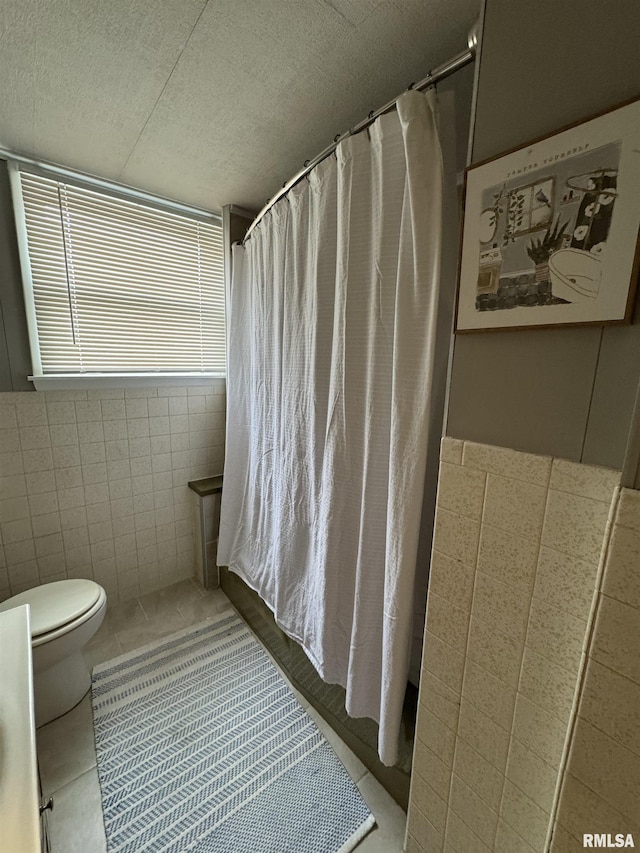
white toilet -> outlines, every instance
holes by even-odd
[[[30,589],[11,598],[0,604],[0,612],[29,603],[33,656],[35,714],[36,726],[41,726],[62,715],[75,706],[88,691],[91,683],[89,670],[81,651],[101,626],[106,610],[106,593],[100,585],[91,580],[71,579],[46,584]]]

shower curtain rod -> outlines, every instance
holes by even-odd
[[[242,241],[243,245],[249,238],[254,228],[275,203],[285,195],[317,165],[335,151],[341,141],[361,131],[373,123],[378,117],[394,108],[397,100],[397,96],[378,109],[372,112],[362,121],[344,133],[336,136],[331,144],[324,149],[314,158],[305,162],[304,167],[298,172],[264,205],[250,225]],[[456,55],[446,62],[431,70],[425,78],[416,84],[411,84],[407,89],[421,91],[443,80],[475,60],[477,50],[479,23],[478,19],[469,32],[467,40],[467,49]]]

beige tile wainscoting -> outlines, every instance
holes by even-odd
[[[225,430],[225,380],[213,380],[207,384],[177,387],[165,386],[95,390],[0,393],[0,600],[41,583],[77,577],[92,578],[105,587],[111,603],[133,598],[190,576],[194,573],[193,501],[186,482],[223,470]]]
[[[588,651],[586,671],[580,695],[566,771],[563,780],[551,853],[572,853],[583,850],[583,836],[585,832],[611,835],[632,833],[636,849],[640,844],[640,492],[622,489],[607,549],[603,579],[598,596],[595,623]]]
[[[637,832],[637,806],[640,801],[640,686],[640,574],[640,504],[637,493],[619,489],[620,472],[500,448],[443,438],[408,826],[407,853],[540,853],[549,849],[557,853],[582,849],[582,832]]]

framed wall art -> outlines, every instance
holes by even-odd
[[[490,160],[469,167],[466,172],[464,221],[460,264],[456,332],[548,326],[560,324],[600,324],[630,321],[640,256],[640,100],[634,101]]]

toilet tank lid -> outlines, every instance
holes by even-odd
[[[102,589],[95,581],[80,579],[70,579],[46,584],[30,589],[11,598],[0,604],[0,611],[26,604],[30,605],[32,638],[57,629],[74,620],[90,609],[99,599]]]

